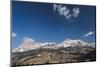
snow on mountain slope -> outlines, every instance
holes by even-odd
[[[80,40],[75,40],[67,39],[61,43],[63,46],[64,47],[73,46],[71,47],[78,46],[83,46],[84,44],[84,42]]]
[[[58,48],[56,43],[52,42],[51,43],[45,42],[47,43],[42,43],[43,46],[40,48],[46,48],[57,49]]]
[[[24,38],[21,44],[18,48],[14,49],[13,48],[13,52],[22,52],[26,51],[31,50],[42,48],[46,48],[55,49],[62,47],[65,48],[71,46],[72,47],[81,46],[79,47],[86,46],[91,46],[95,47],[95,43],[88,43],[84,41],[77,39],[78,40],[67,39],[62,42],[58,44],[54,42],[50,42],[49,44],[49,42],[41,43],[35,42],[33,39],[29,38]]]

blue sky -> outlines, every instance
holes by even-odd
[[[96,10],[95,11],[95,6],[90,6],[74,5],[56,4],[56,6],[62,5],[60,6],[65,7],[67,7],[67,9],[66,11],[70,10],[68,15],[67,16],[61,15],[57,7],[54,11],[54,4],[50,3],[46,3],[30,2],[14,1],[12,3],[12,32],[14,33],[14,37],[12,39],[12,48],[14,48],[18,47],[22,39],[22,38],[26,37],[30,37],[34,39],[35,41],[40,42],[55,42],[59,43],[68,38],[71,39],[80,39],[89,42],[95,42],[95,19],[96,21],[95,16],[96,18],[95,14]],[[73,10],[74,8],[78,8],[76,15],[75,13],[74,15]],[[67,17],[71,16],[69,15],[73,15],[69,18],[65,18]],[[77,16],[74,16],[75,15]]]

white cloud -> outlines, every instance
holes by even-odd
[[[68,20],[72,18],[77,18],[78,17],[80,12],[80,8],[76,7],[77,8],[72,8],[72,9],[67,7],[67,6],[60,5],[54,4],[53,5],[53,10],[58,12],[61,16],[63,16]]]
[[[80,12],[80,8],[73,8],[73,15],[74,17],[78,17],[78,16]]]
[[[64,15],[64,16],[68,15],[69,11],[70,10],[66,8],[68,7],[63,6],[65,7],[60,8],[60,12],[59,10],[60,15]]]
[[[66,16],[68,16],[70,12],[70,8],[69,10],[68,7],[66,11],[63,11],[63,15]]]
[[[85,37],[87,37],[91,35],[95,34],[95,33],[91,31],[91,32],[86,33],[84,36]]]
[[[24,37],[23,40],[24,43],[30,42],[34,42],[35,40],[29,37]]]
[[[12,36],[13,38],[17,37],[16,33],[14,32],[12,32]]]
[[[53,4],[53,10],[56,11],[57,7],[57,5],[55,4]]]

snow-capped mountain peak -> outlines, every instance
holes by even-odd
[[[23,39],[23,40],[21,44],[18,48],[14,49],[13,48],[13,52],[22,52],[26,51],[31,50],[42,48],[56,49],[61,47],[65,48],[70,46],[73,47],[80,46],[78,47],[86,46],[90,46],[95,47],[95,43],[93,42],[94,43],[89,43],[81,40],[79,39],[74,40],[72,39],[67,39],[58,44],[54,42],[48,42],[42,43],[36,42],[32,39],[30,38],[27,38]]]
[[[73,46],[71,47],[77,46],[81,46],[82,44],[81,45],[82,41],[80,40],[75,40],[67,39],[64,41],[60,43],[64,46],[63,47]]]

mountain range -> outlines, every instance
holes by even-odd
[[[23,39],[19,47],[16,48],[11,51],[14,52],[22,52],[36,49],[44,48],[55,49],[60,48],[73,47],[78,47],[76,46],[81,47],[85,47],[83,46],[88,47],[95,47],[95,43],[93,42],[94,43],[89,43],[81,40],[79,39],[74,40],[70,39],[67,39],[63,41],[62,42],[57,44],[58,43],[52,42],[47,42],[43,43],[39,42],[36,42],[30,38],[27,39],[26,37],[25,39]]]

